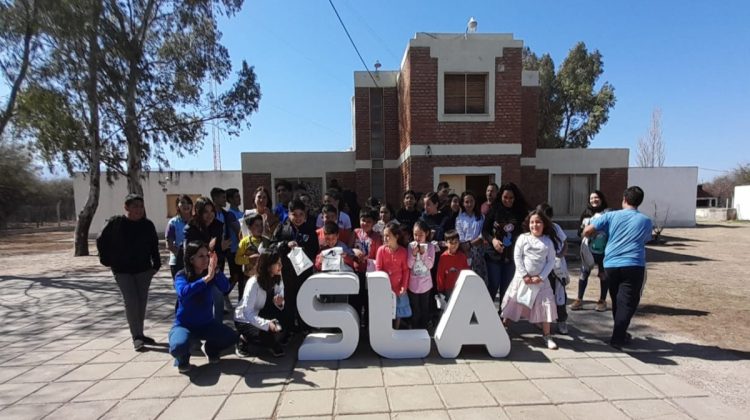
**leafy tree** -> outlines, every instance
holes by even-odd
[[[240,10],[244,0],[177,0],[167,1],[147,0],[122,2],[107,0],[101,33],[102,51],[106,51],[102,67],[103,117],[117,127],[109,141],[113,143],[113,154],[107,164],[108,168],[127,176],[129,192],[142,193],[141,179],[143,170],[148,168],[151,160],[162,166],[168,164],[163,151],[168,149],[180,155],[199,151],[207,134],[205,128],[207,123],[221,126],[231,134],[237,134],[252,112],[257,111],[260,93],[253,68],[243,61],[234,83],[226,92],[217,95],[209,88],[228,79],[231,71],[231,63],[228,51],[220,42],[221,33],[218,29],[217,16],[231,16]]]
[[[19,204],[24,202],[25,197],[33,194],[36,188],[38,181],[32,162],[31,153],[23,147],[13,142],[8,141],[6,142],[0,142],[0,228],[5,228],[9,218],[17,211]]]
[[[639,138],[637,148],[637,165],[641,167],[663,167],[666,155],[665,148],[665,144],[662,137],[661,118],[661,109],[657,108],[652,111],[652,119],[651,126],[645,137]]]
[[[88,231],[98,204],[101,167],[106,168],[108,181],[113,176],[127,176],[129,192],[142,193],[141,179],[143,170],[149,168],[149,161],[166,166],[165,149],[181,155],[198,151],[206,135],[204,127],[209,123],[223,127],[231,134],[237,134],[252,112],[257,111],[260,94],[253,68],[243,61],[232,86],[225,93],[217,94],[207,87],[230,79],[231,67],[228,51],[221,43],[216,15],[233,15],[241,8],[243,0],[66,0],[57,2],[46,13],[43,39],[49,57],[37,70],[36,82],[23,91],[19,125],[36,144],[42,157],[50,164],[61,162],[69,172],[86,170],[90,189],[88,200],[78,219],[75,255],[88,255]]]
[[[739,164],[739,165],[727,174],[714,178],[710,183],[704,184],[703,189],[719,199],[719,205],[723,205],[722,201],[726,204],[726,200],[732,197],[734,193],[734,187],[741,185],[750,185],[750,163]]]
[[[75,256],[89,255],[88,236],[91,223],[99,203],[102,156],[107,152],[101,138],[99,80],[101,61],[99,39],[100,25],[103,18],[103,0],[70,0],[55,3],[45,10],[45,25],[42,29],[42,37],[47,54],[46,59],[35,71],[37,78],[22,94],[19,99],[17,124],[20,130],[33,140],[39,154],[51,167],[60,162],[71,175],[76,171],[86,171],[89,183],[89,192],[87,200],[77,218],[74,251]]]
[[[589,53],[584,43],[580,41],[569,53],[558,70],[554,71],[554,63],[549,54],[545,54],[540,58],[528,48],[524,49],[523,60],[524,70],[538,70],[540,74],[540,109],[538,133],[538,146],[542,148],[587,148],[594,137],[608,120],[609,112],[616,102],[613,86],[606,81],[597,91],[595,87],[603,71],[602,56],[598,50]]]

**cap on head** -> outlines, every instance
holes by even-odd
[[[124,205],[129,205],[133,203],[134,201],[139,200],[142,202],[144,201],[142,196],[140,194],[134,193],[129,193],[125,198]]]

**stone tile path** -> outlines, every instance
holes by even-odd
[[[359,350],[351,359],[338,362],[298,362],[295,357],[299,339],[290,345],[287,357],[275,359],[263,353],[244,360],[228,353],[218,365],[208,365],[203,357],[197,356],[191,361],[198,366],[188,375],[180,375],[173,366],[165,345],[174,310],[174,299],[168,274],[163,272],[152,283],[146,332],[160,343],[144,353],[133,352],[118,291],[112,278],[105,272],[94,268],[60,278],[0,276],[3,292],[0,296],[0,348],[0,415],[1,419],[178,418],[205,419],[278,418],[365,419],[492,419],[543,418],[606,419],[649,418],[700,419],[743,418],[743,414],[701,390],[574,330],[575,338],[561,337],[559,351],[543,349],[538,331],[522,323],[513,327],[511,356],[500,361],[489,358],[483,348],[465,348],[458,360],[441,359],[435,351],[425,359],[397,361],[378,358],[363,336]]]

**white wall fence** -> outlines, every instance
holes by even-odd
[[[694,227],[696,222],[696,199],[698,167],[659,167],[651,168],[631,167],[628,171],[628,186],[638,185],[644,190],[645,196],[644,201],[638,210],[651,218],[655,224],[663,224],[667,227]]]
[[[219,187],[224,189],[237,188],[242,192],[242,178],[241,171],[167,171],[163,172],[148,172],[143,182],[144,200],[147,216],[155,225],[161,239],[168,220],[167,213],[167,198],[177,194],[201,195],[208,196],[212,187]],[[108,218],[114,215],[123,214],[124,210],[124,199],[127,194],[127,182],[124,177],[120,177],[110,186],[102,175],[99,205],[90,229],[90,235],[97,235]],[[77,173],[74,178],[74,191],[76,214],[80,212],[87,199],[89,191],[89,180],[81,173]]]
[[[736,210],[736,214],[737,220],[750,220],[750,185],[745,185],[743,186],[736,186],[734,190],[734,207]]]

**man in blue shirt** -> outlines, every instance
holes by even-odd
[[[590,225],[584,229],[583,235],[590,236],[597,231],[605,231],[609,237],[605,250],[604,266],[609,282],[609,290],[612,302],[614,325],[610,343],[613,347],[620,348],[631,340],[627,330],[639,303],[644,280],[645,268],[645,244],[652,239],[652,221],[636,209],[643,202],[644,192],[639,186],[631,186],[623,192],[622,210],[606,212],[602,216],[592,220]]]
[[[277,198],[277,203],[273,210],[274,214],[279,217],[279,224],[283,225],[288,218],[288,206],[292,198],[292,186],[290,182],[286,180],[278,180],[275,186],[275,190]]]

